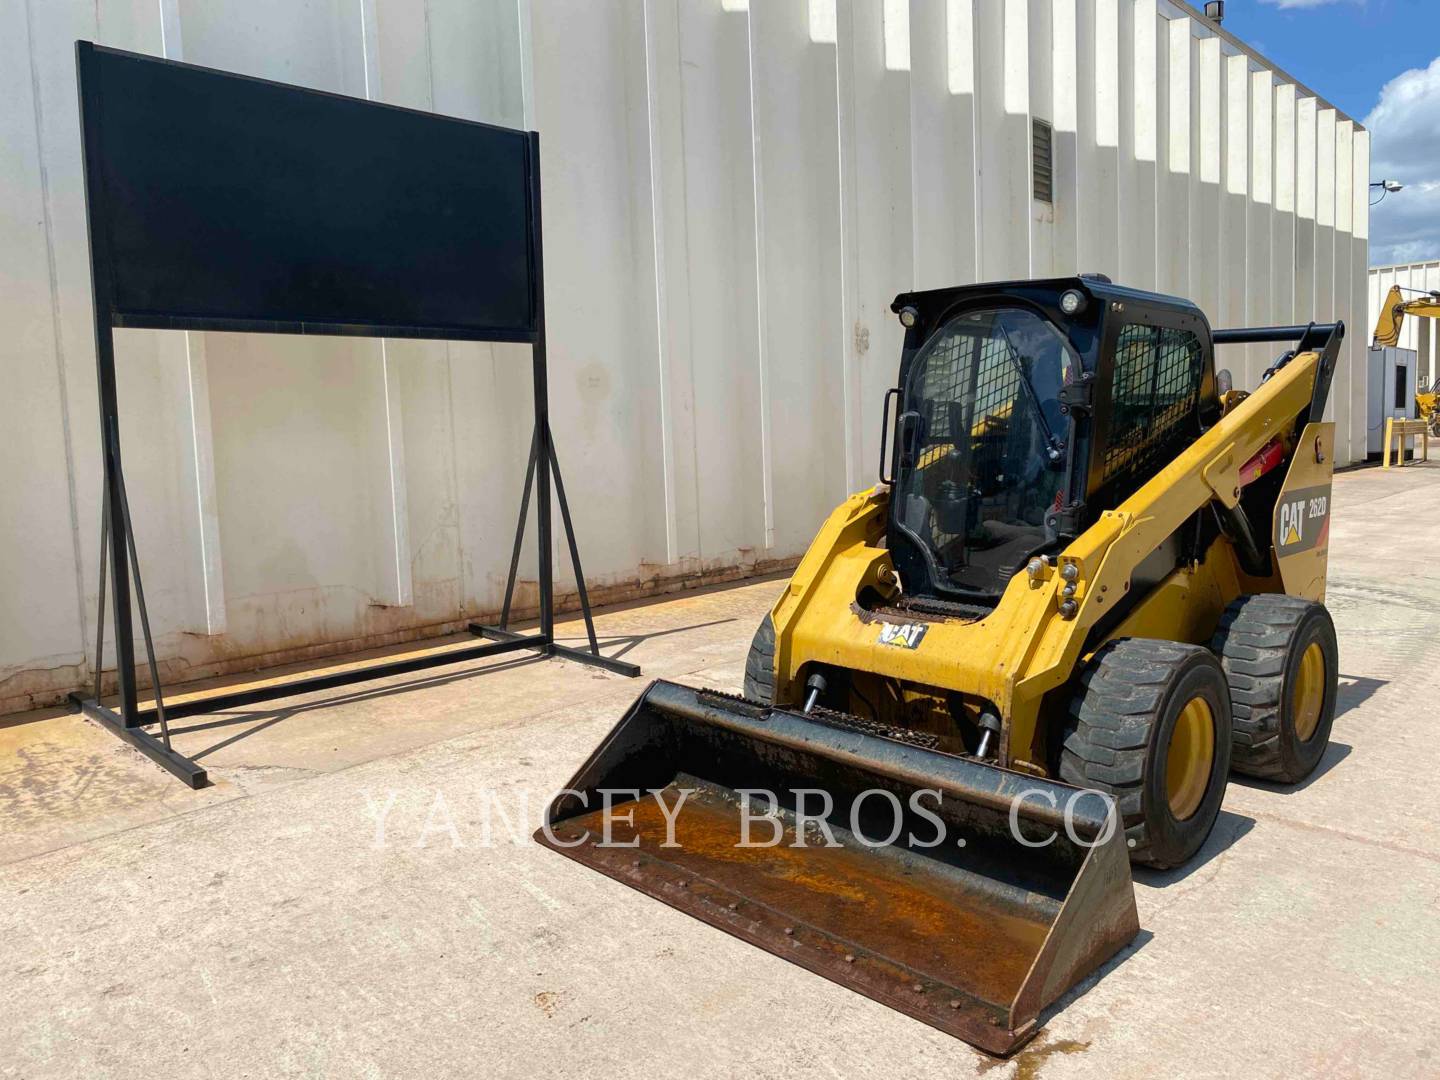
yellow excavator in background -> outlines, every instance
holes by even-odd
[[[1086,276],[906,292],[892,306],[906,332],[895,386],[887,393],[879,485],[850,497],[830,515],[753,639],[741,696],[654,681],[548,808],[538,842],[762,948],[996,1054],[1010,1054],[1036,1031],[1041,1011],[1130,942],[1139,930],[1130,863],[1172,868],[1194,857],[1214,827],[1231,770],[1290,784],[1305,779],[1324,755],[1336,706],[1338,658],[1334,626],[1324,605],[1334,425],[1322,419],[1345,328],[1340,324],[1213,331],[1195,304]],[[1248,395],[1214,366],[1215,345],[1272,342],[1285,349]],[[739,969],[704,978],[754,978]]]
[[[1406,301],[1401,286],[1393,285],[1382,304],[1374,332],[1372,347],[1397,347],[1403,320],[1406,315],[1440,319],[1440,291],[1409,290],[1422,293],[1419,297]],[[1432,434],[1440,436],[1440,409],[1436,408],[1440,400],[1440,372],[1430,384],[1417,390],[1416,399],[1417,416],[1426,421]]]

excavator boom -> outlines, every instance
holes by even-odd
[[[1374,331],[1373,347],[1398,347],[1403,320],[1408,315],[1440,319],[1440,292],[1430,291],[1415,299],[1405,300],[1400,285],[1391,287],[1381,306]]]

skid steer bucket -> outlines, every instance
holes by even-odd
[[[1134,938],[1138,925],[1123,831],[1107,826],[1110,804],[1098,795],[954,756],[826,719],[657,680],[650,686],[547,810],[537,841],[719,928],[991,1052],[1009,1054],[1034,1033],[1039,1011]]]

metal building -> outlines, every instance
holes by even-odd
[[[0,7],[0,251],[4,251],[0,496],[0,710],[48,702],[88,678],[97,582],[99,457],[73,63],[75,38],[542,132],[552,410],[589,576],[602,600],[746,574],[795,559],[835,501],[875,479],[882,396],[895,374],[901,332],[887,306],[895,292],[986,279],[1089,271],[1195,298],[1217,325],[1365,319],[1369,134],[1183,3],[1164,0],[249,0],[13,0]],[[506,346],[125,331],[118,340],[123,415],[139,417],[123,434],[142,563],[167,680],[440,633],[497,607],[529,438],[524,350]],[[1334,392],[1338,459],[1364,454],[1364,333],[1353,333]],[[1271,356],[1259,347],[1231,363],[1237,386],[1253,385]]]
[[[1406,299],[1414,299],[1420,291],[1440,291],[1440,261],[1370,268],[1368,277],[1369,287],[1368,321],[1365,325],[1367,340],[1380,314],[1380,305],[1392,286],[1400,285]],[[1440,375],[1440,325],[1428,318],[1407,318],[1401,325],[1399,348],[1417,351],[1417,381],[1428,388]]]

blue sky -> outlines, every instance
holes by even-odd
[[[1371,260],[1373,265],[1440,258],[1440,0],[1228,0],[1224,27],[1372,131],[1372,179],[1395,178],[1407,184],[1406,191],[1390,195],[1372,210]]]
[[[1435,0],[1330,0],[1323,2],[1290,0],[1289,7],[1272,0],[1229,0],[1224,27],[1359,121],[1375,107],[1382,85],[1407,70],[1425,67],[1440,54],[1440,3]]]

